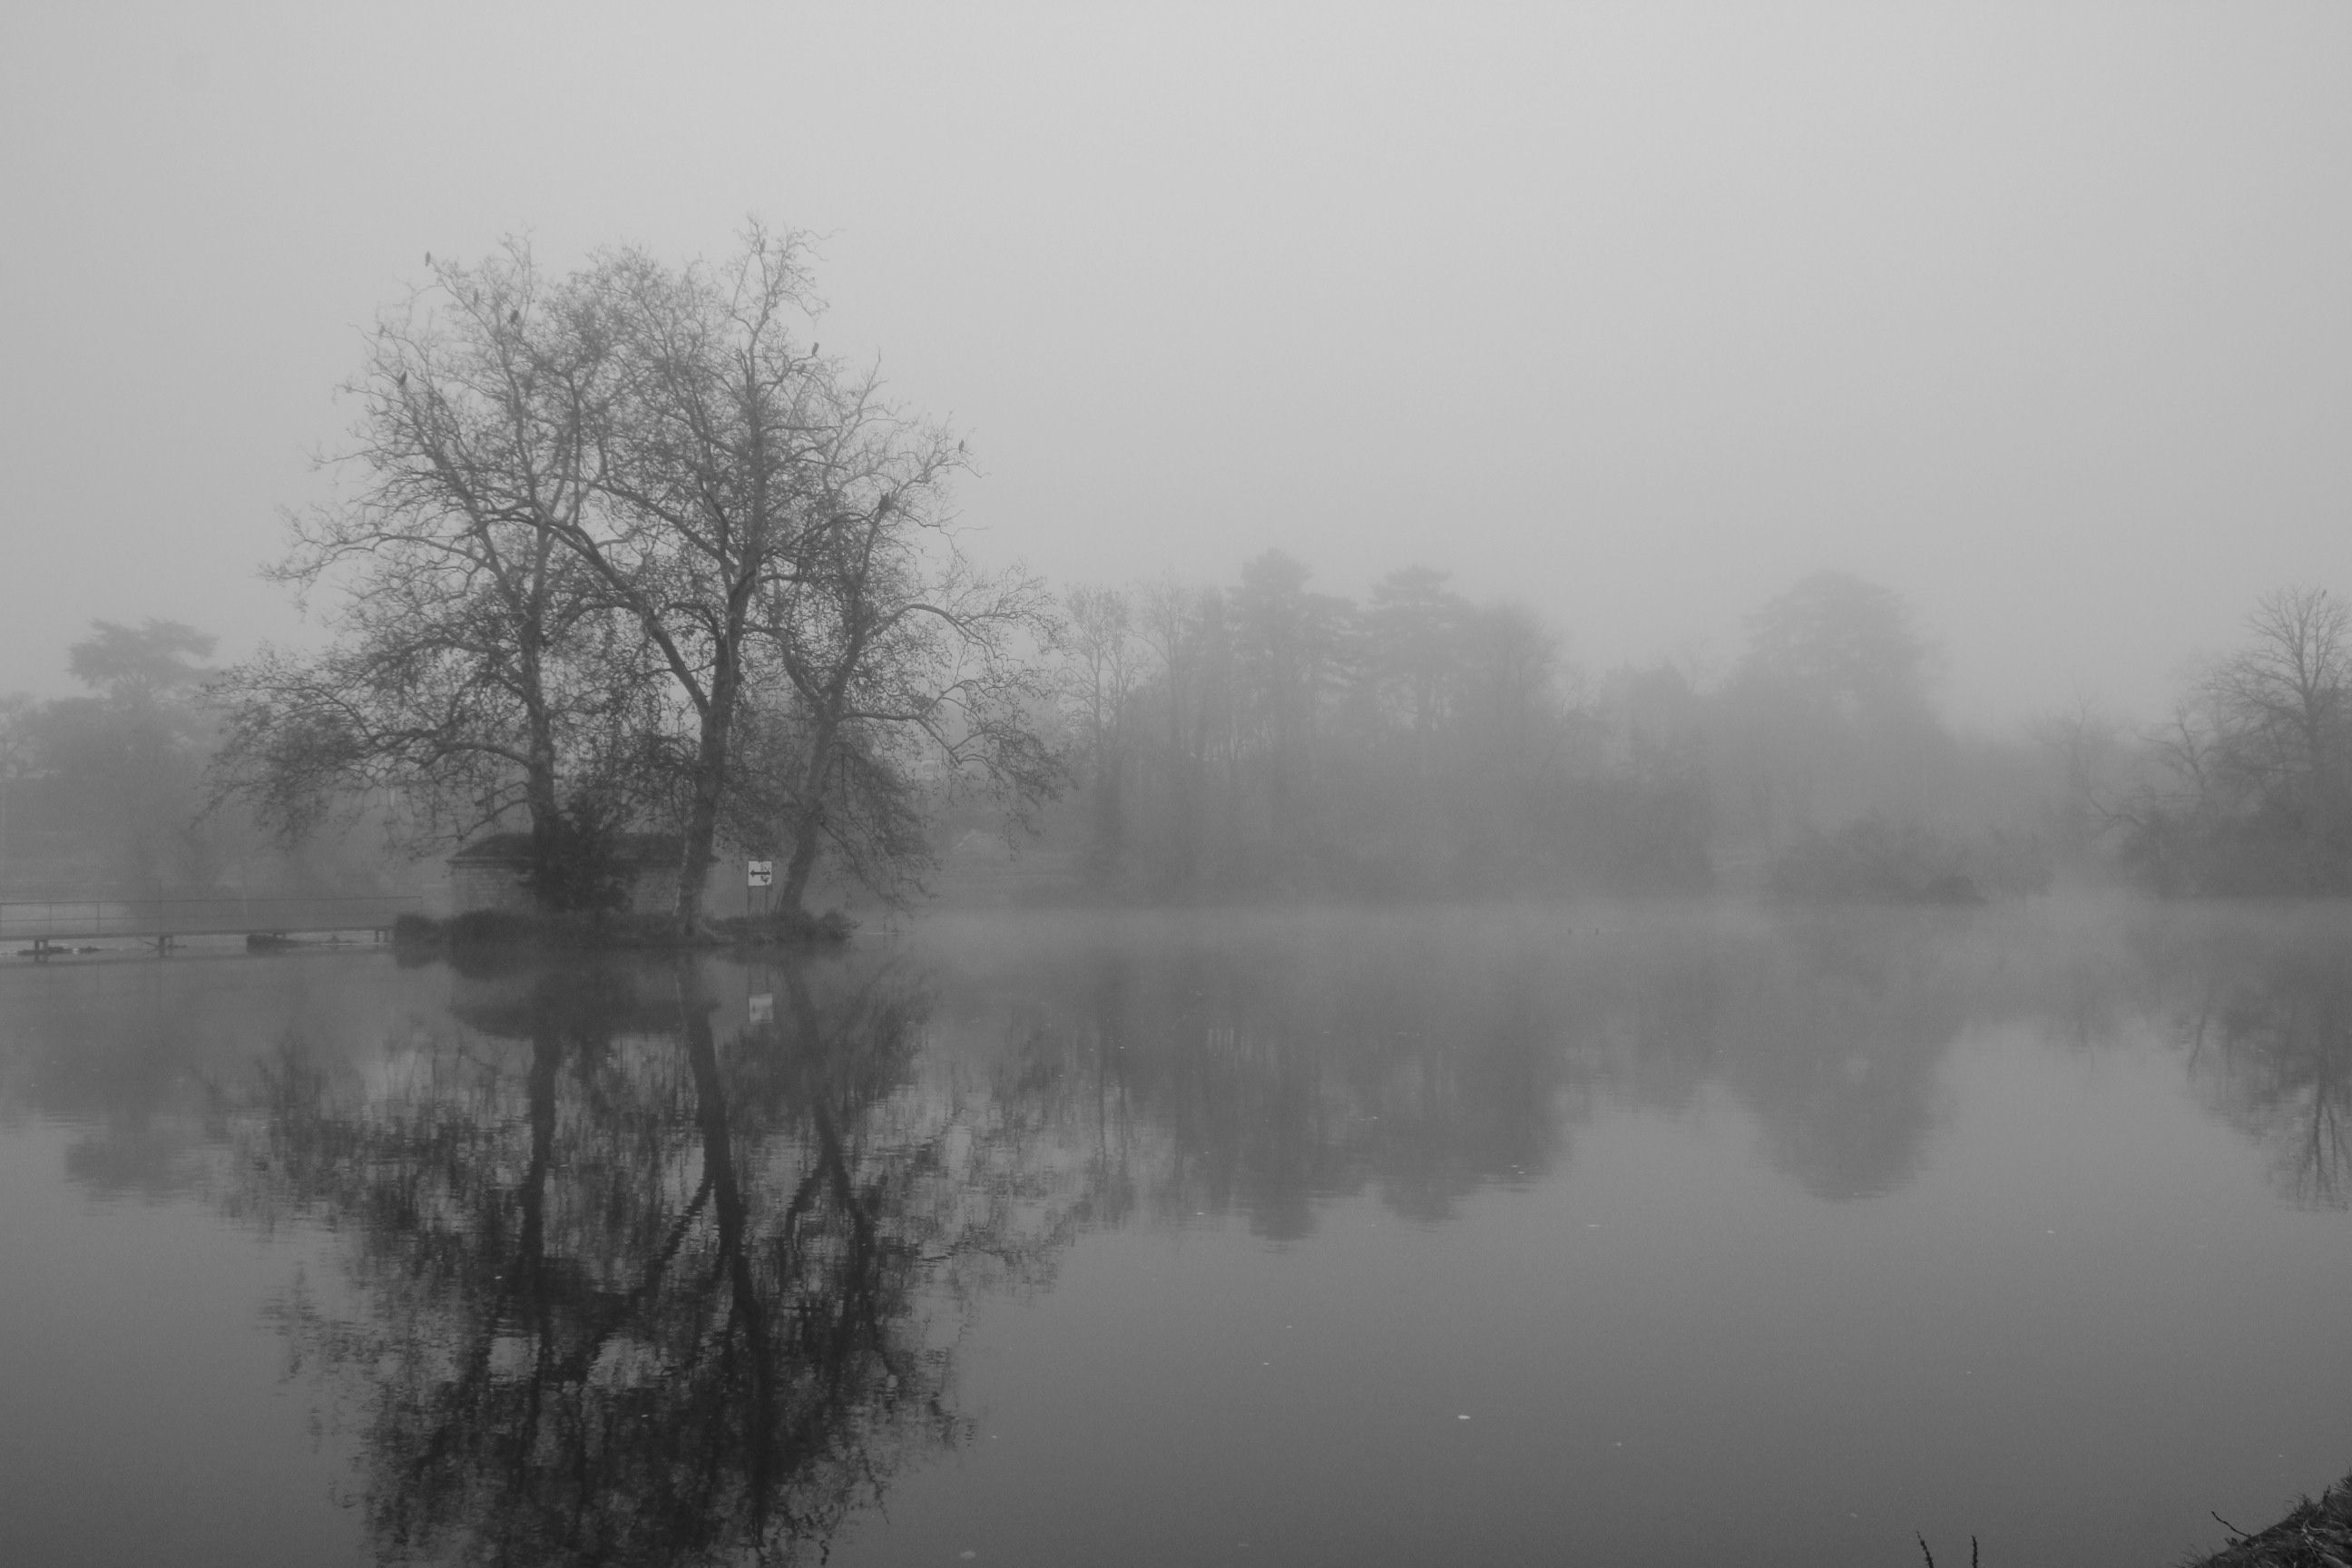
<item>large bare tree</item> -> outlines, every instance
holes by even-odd
[[[1125,774],[1134,699],[1142,671],[1134,598],[1123,589],[1083,584],[1066,593],[1063,600],[1069,668],[1065,693],[1083,738],[1087,788],[1091,801],[1090,871],[1097,880],[1117,877],[1125,837]]]
[[[779,574],[761,604],[762,650],[787,682],[799,738],[788,777],[774,780],[786,861],[779,905],[799,910],[820,853],[830,848],[860,880],[887,894],[923,858],[919,799],[976,785],[1019,814],[1058,791],[1062,763],[1035,724],[1054,693],[1039,657],[1054,645],[1061,628],[1042,583],[1020,569],[991,574],[960,552],[947,505],[946,484],[964,465],[962,443],[888,406],[867,382],[846,395],[821,469],[823,490],[802,539],[794,571]]]
[[[280,830],[300,832],[341,801],[379,787],[396,794],[426,842],[461,837],[520,808],[538,836],[552,832],[571,795],[608,788],[642,708],[631,621],[615,619],[623,604],[566,542],[594,500],[592,435],[619,374],[610,349],[555,319],[556,294],[520,243],[478,266],[436,265],[432,283],[377,323],[363,369],[346,389],[360,406],[348,446],[331,462],[358,479],[345,498],[289,520],[292,547],[272,574],[305,595],[337,589],[330,647],[312,655],[269,648],[220,683],[230,713],[222,778]]]
[[[728,263],[669,268],[639,250],[610,253],[566,284],[566,329],[583,352],[610,356],[621,367],[618,395],[580,400],[593,413],[593,504],[559,524],[562,540],[634,618],[667,679],[677,727],[682,847],[675,912],[682,926],[697,922],[722,817],[746,697],[747,659],[762,595],[800,579],[807,537],[822,525],[830,462],[857,404],[812,337],[815,303],[801,236],[752,226]]]
[[[398,785],[442,832],[462,834],[520,807],[540,826],[569,824],[582,799],[667,820],[680,830],[675,915],[682,930],[698,924],[715,847],[748,784],[789,805],[793,900],[824,843],[875,845],[852,830],[859,802],[884,809],[903,848],[913,750],[950,777],[978,771],[1025,801],[1051,782],[1042,748],[1018,721],[1030,689],[1021,654],[1051,634],[1040,590],[1027,576],[979,574],[954,551],[943,494],[963,449],[942,430],[906,417],[814,341],[817,310],[802,236],[752,226],[728,260],[673,268],[637,249],[609,250],[562,279],[543,277],[521,245],[477,268],[439,267],[433,288],[378,328],[355,390],[362,405],[351,459],[363,478],[349,501],[300,519],[283,577],[308,590],[331,578],[348,592],[329,651],[309,658],[272,653],[236,674],[228,779],[286,826],[299,828],[352,785]],[[761,730],[762,779],[746,778],[746,719]]]

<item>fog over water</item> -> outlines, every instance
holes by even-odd
[[[1338,593],[1417,562],[1537,606],[1588,668],[1671,655],[1723,667],[1738,655],[1740,616],[1812,569],[1835,566],[1895,589],[1947,653],[1947,701],[1964,723],[2003,723],[2086,693],[2137,717],[2160,713],[2184,658],[2225,644],[2257,593],[2335,577],[2347,490],[2352,238],[2352,18],[2328,5],[1370,7],[1076,9],[404,7],[363,15],[226,3],[204,6],[14,7],[0,22],[0,193],[11,238],[0,258],[0,458],[8,471],[0,658],[10,688],[64,690],[60,651],[92,616],[177,618],[221,634],[229,658],[300,629],[281,592],[250,574],[280,549],[275,510],[320,493],[307,461],[352,416],[329,392],[358,367],[361,330],[440,257],[472,261],[521,231],[559,268],[618,241],[677,260],[724,252],[747,213],[822,234],[827,347],[878,356],[897,394],[954,421],[977,457],[959,502],[991,558],[1022,557],[1055,581],[1219,580],[1266,545],[1288,549]]]
[[[2336,5],[782,5],[311,6],[0,6],[0,1563],[562,1564],[1904,1563],[1981,1537],[1986,1568],[2179,1563],[2346,1476],[2352,1159],[2352,10]]]
[[[401,964],[388,953],[0,965],[0,1239],[15,1267],[0,1304],[0,1457],[13,1480],[0,1555],[28,1563],[717,1563],[1651,1562],[1891,1564],[1980,1535],[1988,1562],[2102,1567],[2170,1562],[2336,1475],[2346,1454],[2343,1227],[2352,1187],[2345,920],[2059,903],[2008,911],[1769,915],[1696,904],[1308,915],[951,916],[833,958]]]

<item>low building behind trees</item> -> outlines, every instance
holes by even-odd
[[[488,910],[520,912],[541,910],[548,901],[538,885],[542,856],[530,833],[508,831],[487,835],[447,857],[446,864],[452,912]],[[642,914],[660,914],[673,906],[680,845],[675,835],[631,834],[619,837],[604,852],[614,874],[610,910]]]

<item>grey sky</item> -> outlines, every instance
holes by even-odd
[[[436,254],[472,258],[516,229],[560,265],[608,240],[644,241],[674,258],[723,250],[745,214],[822,232],[828,347],[878,353],[897,390],[968,433],[983,470],[961,493],[984,555],[1024,557],[1060,583],[1173,572],[1218,580],[1268,543],[1305,556],[1342,592],[1416,560],[1453,568],[1469,592],[1526,598],[1559,623],[1581,663],[1736,649],[1739,616],[1807,570],[1836,564],[1897,587],[1947,648],[1955,710],[1983,721],[2090,694],[2150,712],[2194,647],[2225,643],[2253,594],[2285,582],[2341,584],[2352,468],[2352,9],[2331,5],[1683,5],[1502,8],[561,6],[14,6],[0,20],[0,688],[61,689],[64,646],[90,616],[173,616],[220,631],[231,654],[300,626],[253,566],[277,551],[276,508],[315,493],[305,455],[345,419],[330,390],[357,365],[361,327]]]

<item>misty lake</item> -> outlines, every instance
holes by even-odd
[[[2049,904],[1982,910],[1787,914],[1730,906],[1186,914],[940,914],[809,960],[599,962],[471,973],[378,952],[0,965],[0,1563],[30,1564],[639,1563],[1916,1563],[1921,1531],[1944,1561],[2013,1564],[2163,1564],[2224,1541],[2211,1510],[2252,1530],[2351,1467],[2352,910]]]

